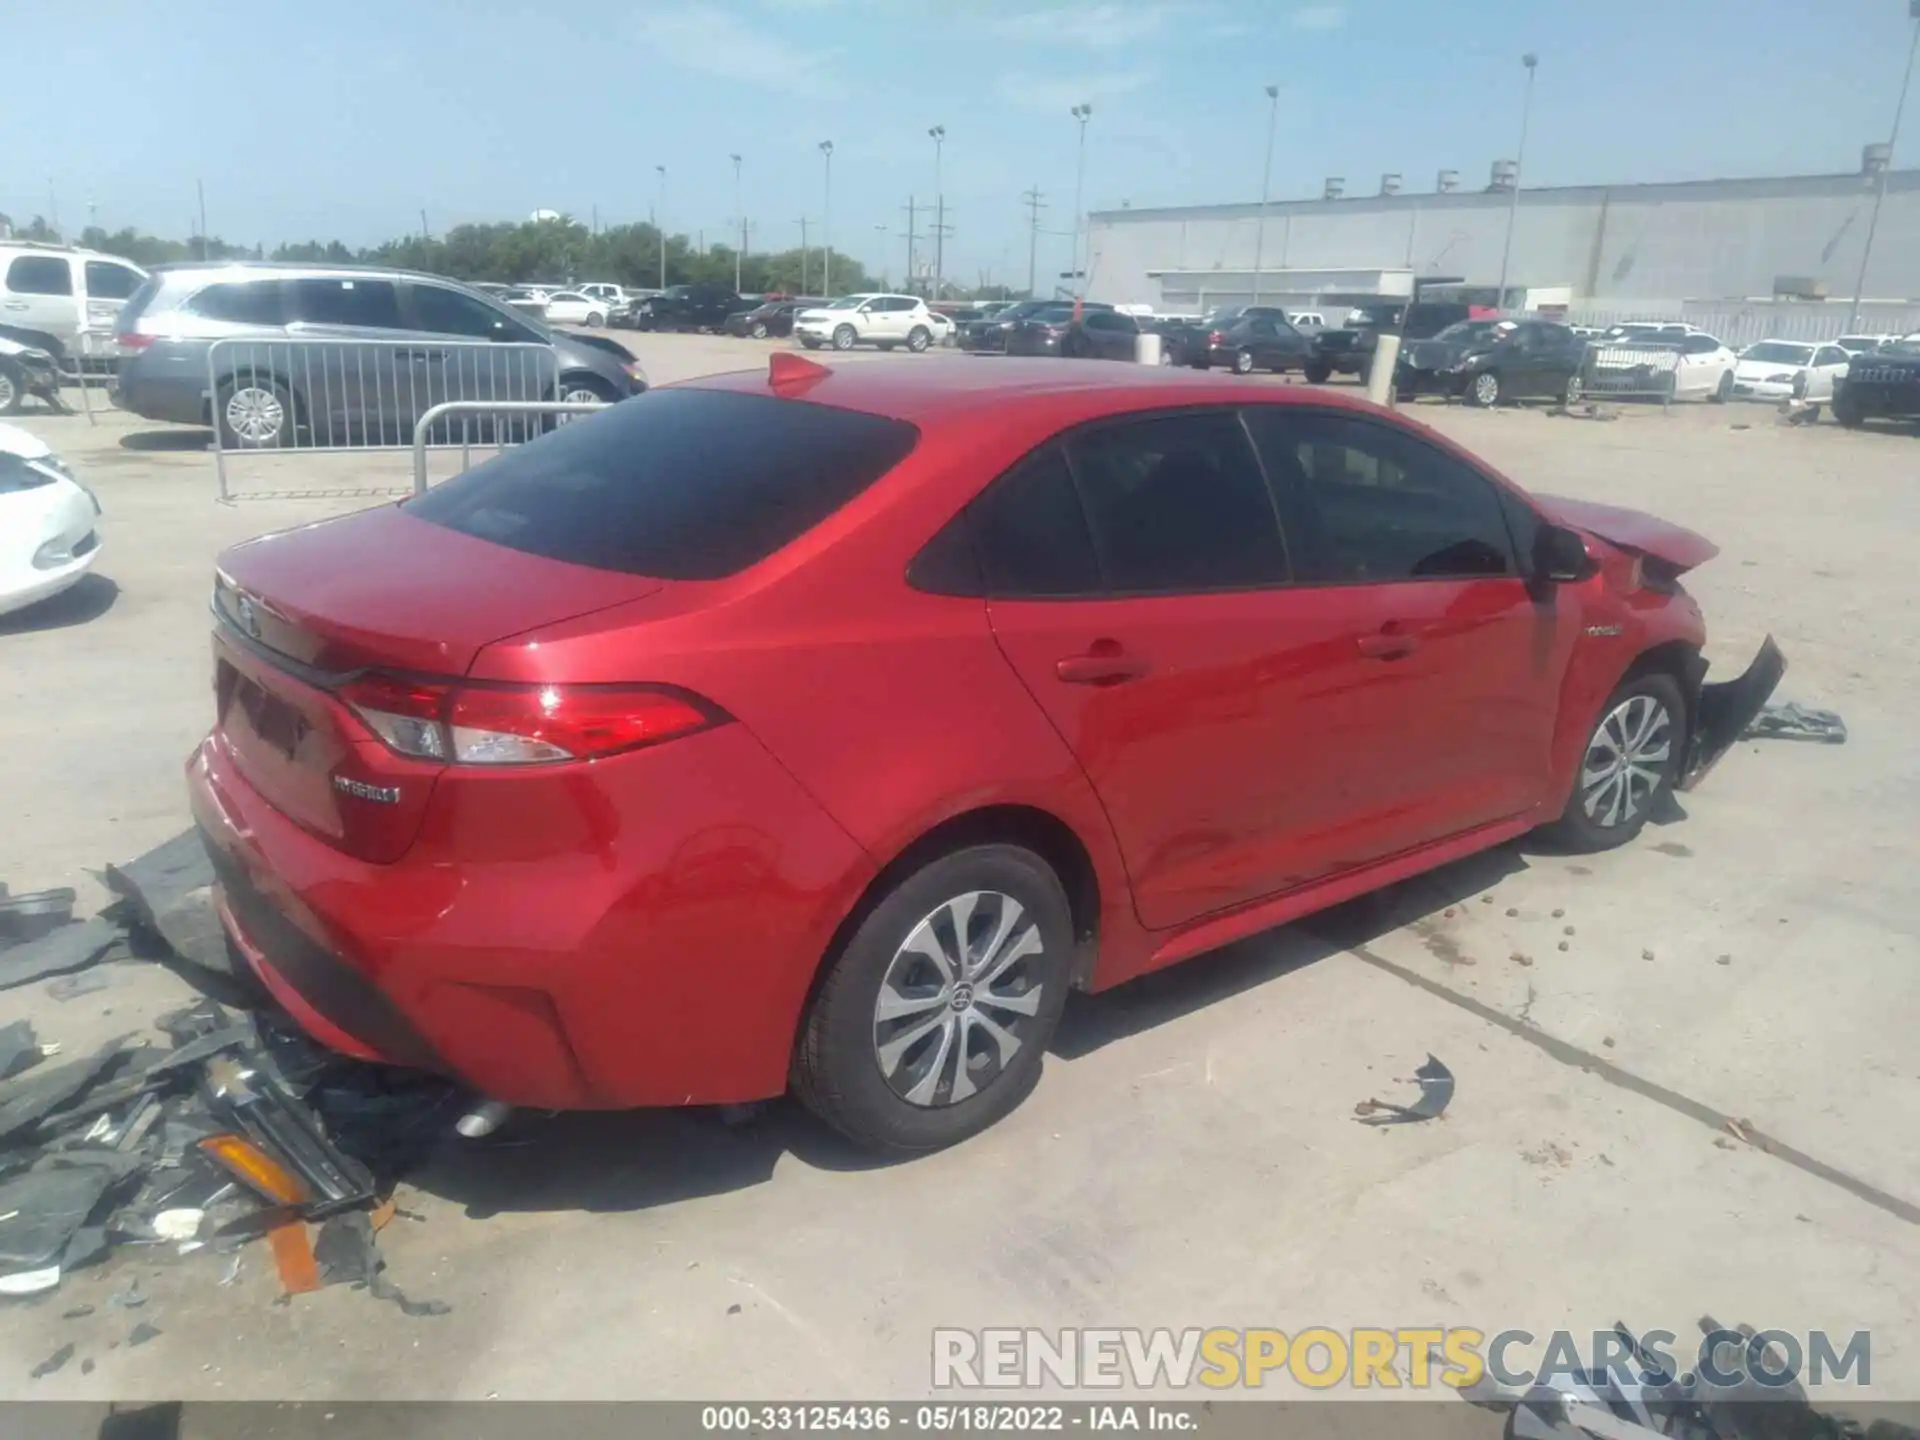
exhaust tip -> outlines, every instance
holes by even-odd
[[[492,1135],[501,1127],[513,1112],[513,1108],[503,1102],[488,1100],[475,1105],[456,1120],[455,1129],[460,1136],[467,1139],[479,1139]]]

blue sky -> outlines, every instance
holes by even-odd
[[[736,213],[731,153],[742,153],[754,249],[791,247],[823,211],[821,139],[834,140],[832,230],[835,247],[900,272],[908,195],[929,199],[935,177],[930,125],[944,124],[949,275],[1024,280],[1027,247],[1020,193],[1036,183],[1045,195],[1042,271],[1066,262],[1075,172],[1074,102],[1091,101],[1085,193],[1089,209],[1256,199],[1271,83],[1281,84],[1273,195],[1312,196],[1330,173],[1366,194],[1391,170],[1417,191],[1447,166],[1472,187],[1515,144],[1526,50],[1541,56],[1526,166],[1529,184],[1843,171],[1889,128],[1911,31],[1904,0],[1613,0],[671,0],[566,5],[499,0],[261,0],[242,8],[196,0],[95,0],[86,7],[13,4],[0,31],[12,59],[0,101],[0,209],[20,218],[47,210],[50,181],[64,225],[86,222],[184,234],[204,178],[210,230],[234,242],[337,237],[361,244],[417,227],[424,206],[431,229],[553,208],[608,222],[647,217],[667,166],[665,216],[673,229],[718,238]]]

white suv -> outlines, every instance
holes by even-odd
[[[928,349],[942,329],[923,299],[908,295],[880,294],[854,294],[835,299],[822,306],[803,310],[795,317],[793,333],[803,346],[813,350],[827,344],[838,350],[850,350],[857,344],[871,344],[885,351],[902,344],[915,353]]]
[[[121,353],[111,338],[120,308],[148,278],[146,270],[119,257],[63,245],[18,241],[0,241],[0,336],[52,353],[65,369],[75,356],[114,357]]]

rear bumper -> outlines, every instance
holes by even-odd
[[[215,735],[188,762],[189,800],[219,880],[219,910],[235,948],[305,1031],[339,1053],[448,1074],[483,1095],[521,1106],[576,1109],[741,1102],[781,1093],[806,994],[836,927],[873,874],[870,861],[739,724],[733,724],[653,750],[616,757],[574,777],[489,776],[437,788],[418,842],[395,864],[367,863],[310,834],[263,800]]]
[[[164,422],[197,425],[207,423],[207,373],[204,353],[196,365],[186,357],[163,357],[148,352],[122,362],[111,393],[114,405],[144,418]]]

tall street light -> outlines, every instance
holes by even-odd
[[[667,253],[665,207],[666,183],[666,166],[656,165],[659,181],[659,198],[656,213],[656,222],[659,238],[659,266],[660,270],[659,285],[663,292],[667,287]]]
[[[1910,14],[1915,20],[1914,32],[1888,144],[1888,152],[1879,171],[1868,229],[1865,237],[1862,256],[1846,327],[1849,332],[1856,330],[1865,282],[1881,208],[1887,191],[1888,176],[1892,166],[1904,109],[1913,72],[1916,53],[1920,53],[1920,0],[1910,0]]]
[[[1522,181],[1526,141],[1535,74],[1538,62],[1538,56],[1530,51],[1521,57],[1527,72],[1518,148],[1516,154],[1516,166],[1510,198],[1509,212],[1500,270],[1496,305],[1504,311],[1509,263]]]
[[[740,235],[740,242],[736,250],[735,294],[740,293],[742,282],[742,265],[747,243],[747,223],[742,204],[741,174],[742,156],[734,152],[730,157],[734,168],[736,204],[736,214]]]
[[[1257,305],[1260,298],[1260,280],[1264,243],[1264,227],[1266,222],[1272,160],[1277,124],[1277,106],[1279,86],[1270,84],[1264,88],[1270,102],[1270,114],[1258,218],[1252,284],[1252,302]]]
[[[1074,218],[1074,249],[1073,266],[1075,285],[1076,310],[1084,299],[1085,277],[1085,265],[1083,259],[1083,202],[1086,132],[1087,123],[1092,111],[1091,103],[1083,103],[1072,107],[1070,114],[1078,121],[1079,129]]]
[[[822,273],[822,294],[828,298],[832,298],[831,275],[831,233],[830,229],[831,175],[831,160],[835,144],[830,140],[823,140],[818,146],[824,158],[824,180],[822,234],[823,250]]]
[[[937,300],[942,296],[944,223],[944,201],[941,177],[943,143],[946,132],[944,125],[934,125],[927,133],[935,141],[936,157],[935,196],[936,200],[935,235],[935,252],[932,297]],[[909,287],[912,278],[909,274]]]

